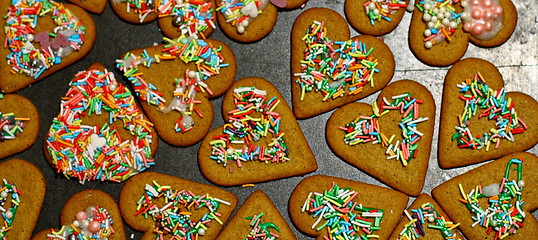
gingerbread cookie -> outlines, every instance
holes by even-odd
[[[294,113],[297,118],[302,119],[318,115],[348,103],[365,97],[383,88],[392,78],[395,66],[392,52],[386,44],[374,37],[363,35],[350,39],[350,33],[346,20],[333,10],[322,8],[312,8],[301,13],[295,21],[291,35],[291,53],[292,95]]]
[[[230,86],[235,78],[237,67],[235,57],[232,51],[225,43],[213,39],[202,40],[183,36],[175,40],[167,39],[168,44],[130,51],[117,61],[117,67],[123,72],[125,77],[130,81],[139,100],[146,102],[142,107],[152,122],[160,137],[168,143],[177,146],[190,146],[200,141],[209,132],[213,119],[213,109],[209,99],[221,96]]]
[[[303,179],[293,191],[289,201],[289,211],[291,219],[298,229],[309,236],[316,236],[318,240],[325,239],[345,239],[354,236],[362,239],[375,237],[381,239],[387,239],[399,220],[400,216],[407,204],[408,198],[405,194],[386,188],[345,179],[328,176],[318,175]]]
[[[215,0],[165,0],[161,1],[149,0],[142,0],[138,1],[128,0],[110,0],[112,8],[119,17],[127,22],[145,24],[153,21],[157,19],[160,28],[164,35],[170,38],[177,38],[181,36],[187,36],[197,38],[205,38],[210,36],[216,27],[215,10]]]
[[[238,210],[230,221],[220,234],[217,239],[222,240],[232,240],[241,239],[245,240],[250,239],[271,239],[275,240],[280,239],[292,240],[297,238],[269,197],[262,190],[257,190],[249,196]]]
[[[154,164],[154,157],[158,142],[158,137],[153,129],[152,124],[142,112],[129,89],[115,79],[114,75],[99,64],[93,64],[88,70],[77,73],[70,83],[70,88],[61,102],[60,112],[53,120],[45,140],[45,156],[51,166],[68,178],[75,178],[82,184],[86,181],[92,180],[120,182],[148,168]]]
[[[433,189],[432,193],[434,197],[447,213],[453,221],[461,223],[459,228],[468,239],[527,239],[538,234],[538,222],[531,213],[538,208],[538,199],[537,195],[538,181],[536,172],[538,168],[538,156],[524,152],[519,152],[508,155],[453,178]]]
[[[414,55],[421,61],[429,65],[436,66],[447,66],[453,64],[463,57],[470,42],[480,47],[495,47],[501,45],[509,39],[515,28],[517,21],[517,11],[511,0],[463,0],[459,1],[451,0],[442,3],[434,0],[426,0],[417,2],[410,25],[409,34],[409,42],[410,48]]]
[[[106,0],[67,0],[70,2],[86,10],[87,11],[98,14],[101,14],[104,10],[108,1]]]
[[[389,33],[397,27],[404,15],[406,8],[410,1],[408,0],[345,0],[344,11],[347,19],[351,26],[359,32],[364,34],[377,36]]]
[[[432,96],[428,89],[415,81],[407,80],[401,80],[390,84],[382,90],[377,99],[372,105],[358,102],[345,105],[333,112],[326,125],[326,137],[329,147],[340,157],[347,162],[357,167],[388,185],[409,195],[417,196],[421,192],[427,172],[434,129],[435,115],[435,104]]]
[[[538,143],[538,119],[537,114],[538,102],[530,96],[520,92],[509,92],[505,90],[502,76],[494,65],[482,59],[470,58],[458,62],[450,69],[445,77],[440,126],[438,153],[439,165],[443,168],[450,168],[464,166],[504,156],[510,153],[529,149]]]
[[[222,113],[226,124],[211,131],[203,140],[198,153],[198,163],[201,171],[205,178],[218,185],[229,186],[269,181],[308,173],[317,170],[317,164],[314,156],[291,110],[276,87],[266,80],[261,78],[251,77],[236,81],[224,97],[222,108]]]
[[[146,172],[138,175],[128,180],[121,190],[119,203],[123,219],[130,226],[137,231],[144,232],[142,240],[178,237],[188,237],[185,239],[215,239],[219,233],[223,225],[231,215],[237,204],[237,197],[233,194],[215,187],[163,174],[151,172]]]
[[[32,240],[57,240],[70,239],[75,236],[79,239],[97,239],[124,240],[126,239],[124,227],[119,208],[115,200],[111,196],[104,192],[97,190],[85,190],[74,195],[68,200],[62,210],[60,220],[62,227],[58,229],[53,228],[39,232]]]
[[[0,216],[0,239],[30,239],[31,235],[36,223],[44,200],[46,189],[46,185],[45,178],[37,167],[26,161],[18,159],[13,159],[0,163],[0,211],[2,212]]]
[[[6,43],[0,50],[0,57],[8,60],[0,63],[0,92],[11,93],[38,81],[78,60],[87,54],[93,46],[96,34],[94,23],[90,15],[76,5],[58,3],[51,0],[43,0],[37,1],[21,0],[19,1],[1,1],[0,8],[1,24],[5,27],[1,34],[1,39],[5,39]],[[27,19],[34,19],[35,21],[24,21]]]
[[[37,139],[40,127],[40,120],[38,111],[30,100],[20,95],[12,94],[4,95],[0,94],[0,150],[0,159],[23,151],[31,147]]]
[[[404,211],[402,218],[389,239],[403,240],[420,239],[442,239],[446,240],[463,239],[461,234],[457,228],[460,224],[450,220],[447,215],[435,200],[427,194],[422,194],[416,198],[408,209]]]

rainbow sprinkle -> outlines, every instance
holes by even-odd
[[[209,194],[200,195],[196,195],[192,192],[187,190],[174,190],[169,186],[162,186],[153,180],[153,186],[146,183],[144,195],[139,198],[137,209],[133,216],[143,215],[145,219],[150,218],[157,223],[153,231],[157,239],[164,239],[164,235],[169,235],[173,239],[183,240],[198,239],[198,236],[203,236],[214,219],[221,225],[224,223],[218,218],[222,215],[218,211],[222,203],[230,207],[230,203],[220,199],[209,196]],[[199,220],[195,221],[191,219],[191,210],[202,211],[206,212]],[[164,198],[165,206],[159,207],[155,201],[160,198]]]
[[[522,209],[524,202],[522,199],[522,193],[525,183],[522,177],[522,159],[513,158],[508,162],[504,176],[499,185],[495,183],[483,188],[479,185],[466,195],[461,184],[459,186],[463,199],[459,199],[469,210],[473,214],[471,218],[475,221],[471,227],[478,225],[487,229],[488,236],[493,230],[494,234],[494,240],[502,239],[508,236],[516,233],[517,229],[524,227],[523,222],[526,215]],[[482,208],[480,202],[482,198],[486,198],[489,205],[487,209]],[[517,171],[517,179],[509,179],[511,171]],[[494,191],[485,190],[490,187]],[[512,164],[517,166],[512,170]]]
[[[261,214],[253,215],[255,216],[245,218],[246,220],[250,220],[249,225],[253,228],[245,239],[246,240],[278,240],[279,238],[278,234],[275,233],[270,230],[274,228],[277,232],[281,232],[278,226],[271,222],[262,222],[262,217],[265,213],[259,213]]]
[[[29,118],[23,118],[15,116],[14,113],[4,113],[0,112],[0,142],[2,142],[6,140],[10,140],[14,139],[22,133],[25,126],[25,122],[29,121],[31,119]]]
[[[239,87],[234,90],[234,101],[236,108],[228,113],[230,117],[230,123],[224,125],[223,135],[214,136],[210,144],[212,148],[211,158],[220,164],[227,166],[228,162],[236,162],[238,167],[242,167],[241,162],[252,161],[257,160],[261,162],[283,163],[289,161],[289,150],[284,139],[284,133],[280,130],[281,117],[279,113],[274,111],[280,102],[275,96],[268,100],[267,93],[254,87]],[[272,135],[271,142],[266,146],[258,146],[254,143],[265,137],[269,137],[268,133]],[[240,144],[244,146],[240,148],[236,146]]]
[[[463,82],[457,85],[463,95],[459,95],[459,99],[465,102],[463,113],[458,116],[459,126],[455,126],[456,132],[451,138],[456,141],[459,148],[481,149],[485,147],[486,151],[489,151],[490,145],[495,143],[495,149],[497,149],[502,139],[512,142],[516,141],[513,135],[525,132],[528,127],[517,115],[514,104],[510,98],[506,99],[506,93],[503,88],[496,91],[488,87],[485,80],[479,72],[474,75],[473,79],[467,79]],[[495,124],[496,128],[491,128],[489,132],[484,133],[475,137],[472,133],[469,127],[471,123],[470,119],[478,114],[478,118],[486,117],[490,120],[496,120]],[[479,109],[484,109],[479,113]]]
[[[456,6],[461,0],[447,0],[443,1],[439,0],[420,0],[422,1],[417,1],[416,6],[419,11],[423,12],[422,19],[426,26],[424,33],[425,39],[424,38],[425,48],[429,49],[434,45],[445,41],[450,42],[452,36],[461,23],[461,12],[456,12]]]
[[[7,62],[11,67],[11,73],[20,73],[36,79],[46,70],[53,66],[61,63],[63,58],[69,55],[74,51],[79,51],[84,42],[85,28],[80,20],[61,4],[51,0],[10,0],[11,4],[4,18],[6,22],[4,48],[9,48],[10,52],[7,56]],[[37,33],[35,31],[40,18],[50,14],[57,27],[51,32],[46,31]]]
[[[324,239],[341,239],[358,240],[379,238],[379,235],[374,234],[375,231],[380,229],[380,225],[384,215],[384,211],[380,209],[364,207],[359,203],[352,201],[359,193],[348,188],[342,189],[337,184],[333,183],[330,189],[322,193],[314,192],[310,192],[302,207],[301,212],[306,212],[317,219],[314,223],[311,228],[320,231],[326,227],[330,237],[324,236]],[[316,228],[322,219],[326,221]],[[355,214],[353,211],[359,211]]]
[[[63,227],[59,230],[53,229],[50,230],[51,233],[47,234],[47,240],[62,240],[71,239],[76,240],[99,239],[109,239],[114,233],[113,225],[114,221],[107,210],[98,206],[90,206],[85,211],[81,211],[76,214],[75,219],[69,224],[61,226]]]
[[[17,211],[21,202],[20,196],[23,195],[13,182],[3,179],[3,183],[0,189],[0,210],[2,217],[0,223],[0,239],[7,239],[7,234],[12,228],[13,222],[16,216]],[[10,207],[6,209],[6,203],[11,203]],[[11,198],[8,202],[8,196],[9,198],[11,194]]]
[[[243,34],[245,30],[250,24],[250,22],[260,14],[270,1],[268,0],[221,0],[216,10],[221,12],[225,18],[227,23],[230,23],[237,28],[238,33]]]
[[[419,123],[429,120],[429,117],[419,117],[419,106],[423,101],[415,98],[409,93],[406,93],[392,97],[393,102],[389,102],[384,96],[380,109],[374,101],[373,106],[373,110],[374,114],[370,116],[360,116],[348,124],[344,127],[339,127],[339,129],[345,132],[344,141],[347,145],[353,146],[362,143],[370,143],[377,144],[381,143],[381,146],[387,148],[385,154],[388,155],[387,159],[393,159],[400,160],[405,167],[409,162],[417,156],[418,150],[418,141],[423,137],[423,133],[417,129]],[[397,141],[393,145],[394,135],[389,138],[383,133],[377,119],[382,117],[392,110],[397,110],[402,114],[400,123],[398,124],[402,132],[403,139]]]
[[[455,224],[451,221],[447,221],[446,217],[440,214],[431,203],[428,202],[422,205],[420,208],[411,210],[412,214],[411,215],[404,209],[406,215],[410,221],[404,225],[404,229],[401,231],[397,240],[412,240],[421,238],[421,236],[431,238],[430,236],[426,236],[425,228],[426,226],[431,229],[439,230],[441,234],[445,240],[455,240],[457,235],[454,229],[458,227],[460,223]]]
[[[95,180],[120,182],[150,167],[155,162],[152,158],[153,152],[151,145],[154,135],[153,124],[145,119],[129,89],[117,82],[112,73],[95,70],[78,72],[70,83],[70,88],[61,102],[60,113],[54,118],[46,139],[46,147],[51,157],[52,164],[56,167],[58,173],[62,173],[68,178],[77,178],[82,184],[88,180]],[[102,125],[90,126],[84,124],[84,119],[93,115],[101,115],[104,110],[109,116],[109,122]],[[122,122],[124,128],[133,137],[127,140],[117,131],[116,122]]]
[[[294,76],[299,78],[295,82],[301,86],[301,102],[304,98],[305,93],[314,91],[321,92],[324,101],[329,101],[345,95],[354,95],[362,92],[365,85],[370,84],[372,88],[374,85],[374,73],[380,72],[376,67],[378,63],[371,55],[374,48],[367,49],[367,45],[359,41],[333,41],[326,36],[327,32],[323,22],[314,21],[303,38],[306,45],[304,54],[304,58],[301,62],[301,73],[294,73]]]
[[[388,22],[392,21],[389,15],[392,15],[402,8],[406,8],[407,6],[405,1],[393,0],[370,0],[363,4],[371,25],[375,25],[375,22],[384,20]]]
[[[175,131],[184,133],[192,129],[194,122],[192,116],[195,112],[201,119],[203,117],[202,113],[197,109],[196,104],[200,104],[201,100],[196,99],[197,93],[204,93],[213,94],[204,81],[213,76],[220,74],[220,69],[229,66],[220,52],[222,47],[216,48],[204,40],[182,36],[175,40],[164,38],[167,43],[163,48],[161,54],[150,56],[145,49],[139,57],[132,53],[127,53],[123,59],[116,60],[116,67],[123,71],[125,77],[133,84],[135,93],[141,100],[158,107],[162,112],[167,113],[173,110],[179,111],[181,115],[176,122],[175,127]],[[162,61],[169,61],[174,60],[177,58],[181,59],[184,63],[196,63],[196,70],[187,69],[184,74],[184,78],[174,78],[174,83],[176,87],[171,100],[165,98],[164,94],[160,92],[157,86],[147,82],[144,78],[143,73],[139,72],[142,66],[150,68],[153,62],[158,64]],[[164,105],[168,102],[168,106]]]

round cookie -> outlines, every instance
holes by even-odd
[[[79,6],[87,11],[97,14],[101,14],[104,10],[108,1],[106,0],[67,0],[70,2],[74,4]]]
[[[218,9],[222,9],[217,13],[217,17],[221,30],[230,38],[239,42],[249,43],[261,40],[271,32],[276,23],[278,15],[278,9],[268,0],[260,0],[250,1],[251,4],[258,4],[258,1],[263,2],[267,6],[256,8],[256,5],[249,8],[254,8],[252,15],[244,14],[243,12],[247,5],[241,6],[244,1],[240,0],[217,0]],[[226,14],[229,12],[233,12],[234,13]],[[233,19],[240,19],[238,20],[231,20]],[[256,9],[261,9],[257,11]]]
[[[32,102],[28,99],[20,95],[12,94],[7,94],[0,98],[0,150],[0,159],[23,151],[31,147],[36,142],[40,128],[40,119],[38,111]]]
[[[344,10],[347,20],[352,27],[362,34],[377,36],[383,35],[391,32],[398,26],[406,11],[406,7],[409,2],[409,0],[398,2],[393,1],[395,0],[382,0],[376,3],[371,0],[345,0]],[[380,12],[380,11],[386,13],[374,15],[374,12]],[[392,9],[385,12],[379,9],[384,9]]]

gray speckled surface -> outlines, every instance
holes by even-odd
[[[67,84],[77,71],[85,69],[93,62],[100,62],[110,69],[114,69],[114,60],[128,50],[145,47],[161,41],[162,37],[155,22],[145,25],[132,25],[121,21],[108,6],[103,14],[93,16],[96,22],[98,34],[95,47],[83,60],[51,76],[46,79],[18,92],[32,100],[40,111],[42,128],[38,142],[29,150],[8,158],[21,158],[32,162],[42,170],[47,180],[48,187],[45,202],[34,233],[51,227],[59,227],[59,214],[66,200],[75,193],[85,189],[93,188],[102,190],[117,198],[123,184],[105,183],[89,183],[84,186],[56,174],[47,164],[43,155],[43,139],[52,119],[57,113],[60,100],[68,88]],[[504,45],[496,48],[485,49],[470,45],[465,57],[476,57],[483,58],[498,66],[505,79],[507,91],[521,91],[538,99],[537,77],[538,73],[538,63],[537,14],[536,1],[527,1],[517,0],[515,4],[519,12],[519,22],[514,34]],[[293,11],[280,12],[279,19],[273,32],[263,40],[253,44],[238,44],[228,39],[218,30],[210,37],[225,41],[235,52],[238,63],[237,79],[249,76],[263,77],[273,82],[280,90],[289,103],[291,99],[289,63],[290,33],[293,21],[302,10],[298,9]],[[437,116],[439,115],[443,81],[447,68],[429,67],[419,62],[411,53],[407,44],[407,34],[411,15],[406,13],[399,27],[385,37],[385,41],[394,52],[396,63],[396,70],[393,81],[406,78],[415,80],[423,84],[432,92],[437,104]],[[326,174],[383,186],[380,182],[342,161],[331,152],[325,140],[324,127],[331,112],[299,122],[319,162],[319,170],[313,174]],[[198,169],[196,160],[199,144],[186,148],[173,147],[161,141],[156,158],[157,165],[149,170],[165,173],[208,184]],[[295,177],[287,179],[258,184],[251,188],[234,187],[226,189],[239,195],[241,204],[255,189],[263,189],[272,199],[288,221],[287,206],[288,196],[302,177]],[[442,171],[438,166],[436,156],[437,132],[436,128],[430,163],[423,192],[429,193],[431,189],[447,179],[451,178],[479,165]],[[305,8],[324,7],[333,9],[343,14],[343,0],[310,0]],[[212,101],[216,116],[213,127],[223,124],[220,112],[222,97]],[[128,239],[133,234],[135,240],[142,235],[128,228]],[[299,239],[311,239],[306,236],[294,229]],[[377,94],[360,101],[371,103]],[[530,152],[538,154],[536,145]],[[114,70],[118,79],[119,72]]]

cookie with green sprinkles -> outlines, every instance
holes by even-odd
[[[458,229],[469,239],[527,239],[538,234],[538,222],[531,212],[538,210],[538,178],[536,172],[538,168],[538,156],[525,152],[517,152],[505,156],[455,177],[433,189],[432,192],[433,196],[453,221],[460,223]]]
[[[36,142],[40,128],[40,120],[38,111],[32,102],[28,99],[20,95],[12,94],[4,95],[0,94],[0,150],[0,159],[23,151],[31,147]]]
[[[31,236],[38,219],[44,199],[46,190],[46,181],[40,170],[32,164],[24,160],[18,159],[13,159],[0,163],[0,209],[2,213],[0,215],[0,239],[30,239]]]
[[[344,11],[347,19],[351,26],[359,32],[364,34],[377,36],[386,34],[391,32],[398,26],[404,15],[406,8],[410,0],[345,0]]]
[[[61,228],[52,228],[40,231],[39,233],[32,237],[32,240],[55,240],[70,239],[74,236],[83,237],[91,239],[126,240],[124,225],[121,216],[119,207],[115,199],[106,193],[99,190],[84,190],[72,196],[66,203],[62,209],[60,219]]]
[[[237,211],[230,221],[222,231],[217,239],[222,240],[235,240],[239,239],[244,240],[256,239],[259,240],[297,239],[293,232],[284,219],[279,211],[268,196],[262,190],[257,190],[251,194]]]
[[[104,10],[108,2],[107,0],[93,0],[89,1],[85,0],[67,0],[70,2],[92,13],[99,14],[101,14]]]
[[[291,34],[291,75],[293,109],[296,117],[302,119],[318,115],[348,103],[363,98],[380,90],[387,85],[392,78],[395,66],[393,54],[389,47],[379,39],[368,35],[363,35],[351,38],[347,21],[335,11],[324,8],[312,8],[301,13],[294,22]]]
[[[435,116],[435,105],[433,97],[427,88],[412,80],[400,80],[390,84],[382,90],[375,102],[368,104],[358,102],[347,104],[333,112],[326,125],[326,139],[329,146],[340,158],[390,186],[412,196],[418,196],[423,187],[428,166],[434,130]]]
[[[304,179],[296,186],[290,198],[288,208],[292,222],[302,232],[319,240],[326,239],[388,239],[395,226],[397,225],[401,215],[407,204],[408,198],[404,193],[382,187],[331,176],[316,175]]]
[[[439,136],[438,155],[439,165],[443,168],[451,168],[469,165],[501,157],[510,153],[527,150],[538,144],[538,118],[535,110],[538,106],[538,102],[530,96],[520,92],[509,92],[504,86],[503,77],[495,66],[487,61],[475,58],[469,58],[456,63],[447,73],[444,84]]]
[[[191,181],[168,175],[152,172],[146,172],[138,175],[128,180],[123,187],[120,193],[119,203],[122,216],[125,222],[136,231],[144,232],[142,240],[157,239],[170,239],[174,237],[178,239],[216,239],[221,229],[233,212],[237,204],[237,197],[231,193],[216,187]]]
[[[234,186],[268,181],[306,174],[317,170],[317,163],[314,155],[300,127],[291,110],[277,88],[266,79],[255,77],[248,77],[236,81],[225,95],[222,106],[222,114],[226,124],[218,127],[209,132],[202,142],[198,154],[198,162],[200,170],[206,179],[220,186]]]

